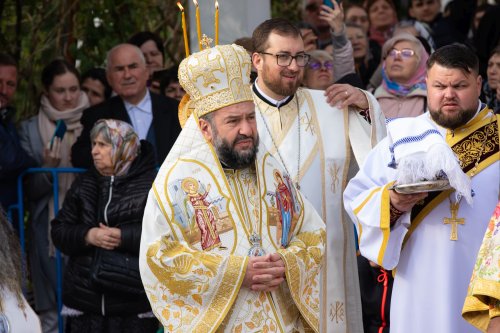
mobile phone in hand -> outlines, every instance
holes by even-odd
[[[331,8],[334,8],[334,4],[333,4],[332,0],[328,0],[323,0],[323,4]],[[333,1],[336,1],[338,4],[339,5],[341,4],[342,0],[334,0]]]
[[[56,128],[50,142],[50,149],[52,149],[54,141],[56,137],[60,138],[62,140],[66,132],[67,128],[65,123],[63,120],[59,119],[56,123]]]

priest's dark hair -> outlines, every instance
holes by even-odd
[[[463,44],[457,43],[444,46],[436,50],[429,58],[427,62],[427,70],[429,71],[431,67],[435,64],[451,69],[460,69],[463,73],[468,74],[472,73],[477,75],[479,72],[479,61],[477,56],[470,48]]]
[[[273,18],[265,21],[258,26],[254,31],[252,35],[252,39],[253,47],[254,52],[263,52],[267,48],[269,35],[272,33],[275,33],[281,36],[292,37],[301,37],[300,30],[296,26],[286,19],[282,18]]]

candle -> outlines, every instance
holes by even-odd
[[[189,48],[189,42],[187,34],[187,30],[185,16],[184,8],[183,7],[180,3],[181,2],[177,2],[177,5],[181,11],[182,19],[183,38],[184,38],[185,51],[186,57],[188,57],[190,53]]]
[[[214,31],[215,37],[215,45],[218,45],[219,43],[219,8],[218,1],[216,0],[215,3],[215,33]]]
[[[201,37],[202,39],[201,29],[200,14],[199,10],[199,6],[197,0],[193,0],[194,3],[196,7],[196,15],[197,33],[198,37],[199,49],[200,51],[203,50],[202,46]]]

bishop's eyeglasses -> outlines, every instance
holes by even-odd
[[[258,53],[267,55],[276,56],[278,66],[287,67],[291,65],[293,59],[295,59],[297,66],[301,67],[305,67],[308,63],[310,59],[310,55],[305,53],[301,53],[294,56],[284,53],[280,53],[276,54],[264,52],[258,52]]]

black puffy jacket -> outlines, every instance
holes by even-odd
[[[94,167],[76,179],[67,193],[62,208],[51,224],[51,233],[54,245],[70,258],[65,271],[63,287],[63,303],[67,306],[84,312],[105,315],[129,315],[147,312],[151,310],[149,303],[145,294],[141,295],[123,293],[115,294],[111,292],[100,292],[98,288],[92,284],[90,277],[93,257],[96,247],[86,244],[85,236],[90,229],[99,226],[99,222],[104,223],[104,209],[110,197],[110,190],[112,186],[111,199],[107,208],[108,226],[121,228],[121,245],[113,251],[122,251],[138,256],[139,252],[143,214],[148,194],[156,175],[155,159],[152,146],[145,141],[141,141],[141,152],[132,164],[127,174],[123,176],[113,177],[100,175]]]

